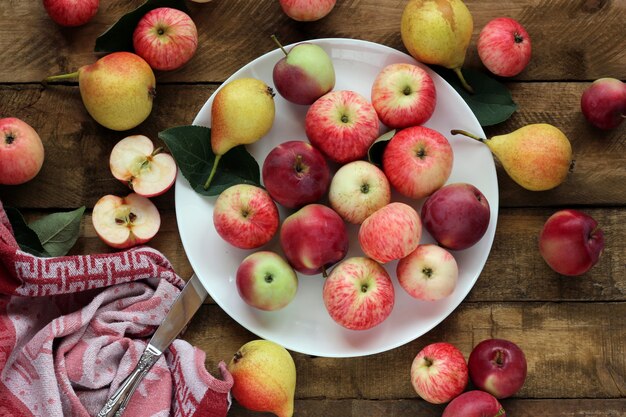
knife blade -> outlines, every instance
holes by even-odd
[[[196,274],[193,274],[173,303],[165,317],[151,338],[136,367],[110,398],[96,417],[121,417],[133,393],[143,378],[158,359],[185,327],[205,300],[208,294]]]

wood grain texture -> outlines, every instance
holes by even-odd
[[[314,38],[345,37],[367,40],[387,45],[406,52],[400,36],[400,18],[407,0],[342,0],[328,16],[316,22],[302,23],[291,20],[282,11],[277,1],[217,0],[204,4],[187,2],[199,33],[199,47],[195,56],[185,67],[173,72],[157,73],[159,82],[221,82],[243,65],[276,48],[269,36],[275,33],[285,45]],[[598,0],[523,0],[504,4],[498,0],[465,0],[474,20],[474,32],[466,58],[466,66],[482,68],[475,46],[479,32],[488,21],[496,17],[507,16],[519,20],[527,29],[532,39],[533,55],[528,68],[516,78],[524,80],[592,80],[605,76],[626,79],[626,37],[622,28],[626,17],[626,4],[622,1]],[[61,28],[48,18],[41,2],[6,0],[0,6],[0,49],[9,57],[0,69],[0,82],[37,82],[48,75],[74,71],[80,66],[92,63],[97,57],[93,52],[95,39],[124,14],[141,4],[142,0],[101,2],[101,9],[92,21],[80,28]]]
[[[418,398],[410,383],[409,370],[415,355],[427,344],[444,341],[454,344],[461,350],[466,358],[477,343],[488,338],[503,338],[516,342],[525,353],[528,365],[528,375],[524,385],[515,397],[536,399],[547,398],[611,398],[624,400],[626,392],[626,324],[623,319],[626,312],[626,303],[474,303],[464,302],[436,328],[414,341],[388,352],[365,357],[340,359],[317,357],[293,353],[297,371],[296,397],[300,399],[371,399],[382,400]],[[241,345],[258,337],[238,326],[216,305],[204,305],[194,318],[184,338],[207,352],[207,366],[212,370],[220,360],[228,361]]]

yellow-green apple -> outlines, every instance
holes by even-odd
[[[234,354],[227,367],[233,379],[233,384],[231,392],[233,396],[241,406],[253,411],[270,412],[279,417],[289,417],[293,415],[296,378],[296,368],[293,359],[288,351],[276,343],[266,340],[253,340],[246,343]]]
[[[151,113],[153,101],[156,94],[156,83],[154,73],[146,61],[137,55],[129,52],[114,52],[99,59],[93,64],[81,67],[74,73],[48,77],[43,82],[47,82],[78,79],[81,98],[89,114],[100,124],[112,130],[121,131],[132,129],[144,121]]]
[[[249,305],[262,310],[271,311],[281,309],[290,303],[296,295],[298,284],[297,275],[291,266],[277,253],[270,251],[259,251],[247,256],[238,267],[236,274],[236,284],[239,295]]]
[[[39,172],[43,164],[44,158],[44,148],[41,140],[37,132],[28,124],[20,119],[12,117],[0,118],[0,184],[7,185],[15,185],[24,183],[34,178]]]
[[[436,105],[436,90],[433,80],[425,70],[416,65],[405,63],[395,63],[384,67],[375,79],[371,91],[371,97],[372,103],[382,123],[391,128],[404,128],[423,124],[431,118]]]
[[[551,268],[560,274],[570,276],[576,276],[584,274],[589,270],[599,261],[605,245],[603,232],[594,218],[583,212],[576,210],[567,209],[556,212],[547,219],[540,233],[539,240],[539,250],[542,257]]]
[[[131,192],[126,198],[113,195],[106,195],[99,199],[94,206],[92,214],[92,222],[97,235],[108,245],[112,247],[122,249],[145,243],[154,237],[160,228],[160,215],[155,205],[147,198]]]
[[[311,144],[320,150],[329,158],[334,161],[342,164],[363,158],[371,145],[379,135],[379,121],[376,111],[370,102],[357,92],[346,90],[339,90],[330,92],[321,97],[310,106],[305,117],[305,132]]]
[[[478,390],[472,390],[461,394],[450,402],[443,411],[442,417],[506,417],[505,410],[495,397],[486,392]]]
[[[329,14],[335,5],[336,0],[279,0],[282,9],[287,16],[297,21],[315,21],[320,19]]]
[[[410,373],[412,385],[418,395],[426,401],[435,404],[442,404],[450,401],[463,392],[468,383],[468,368],[462,352],[452,344],[445,342],[438,342],[426,346],[417,354],[412,363]]]
[[[358,234],[358,238],[361,248],[366,255],[380,263],[384,263],[403,258],[415,250],[419,243],[422,231],[422,224],[419,216],[413,207],[401,202],[393,202],[384,206],[372,214],[361,224]]]
[[[343,259],[347,254],[349,243],[346,225],[338,214],[329,207],[319,204],[309,204],[287,217],[283,222],[280,232],[280,244],[289,263],[295,270],[303,274],[310,275],[322,273],[326,276],[326,269]]]
[[[400,130],[395,134],[387,145],[383,153],[383,169],[391,185],[401,194],[410,198],[418,199],[428,196],[445,184],[451,173],[453,162],[453,153],[452,148],[447,139],[437,131],[423,126],[415,126]]]
[[[331,182],[328,196],[331,207],[345,220],[354,224],[360,224],[368,217],[376,211],[389,203],[391,198],[390,185],[382,170],[367,161],[353,161],[341,167],[334,175]]]
[[[190,60],[196,52],[198,41],[197,28],[190,16],[184,12],[177,9],[166,7],[160,7],[150,11],[143,16],[138,23],[133,33],[132,39],[135,53],[143,58],[155,70],[172,70],[180,68]]]
[[[99,4],[99,0],[43,0],[44,7],[51,19],[60,25],[70,27],[79,26],[87,23],[94,17],[98,10]]]
[[[335,73],[332,61],[324,49],[318,45],[306,42],[300,43],[294,46],[287,52],[274,36],[273,38],[285,55],[285,56],[276,63],[273,69],[273,80],[275,88],[284,99],[296,104],[309,105],[325,94],[332,90],[335,84]]]
[[[472,184],[462,183],[455,183],[446,185],[433,193],[424,203],[421,212],[422,220],[425,228],[440,245],[451,250],[461,250],[471,247],[481,239],[487,230],[490,219],[490,207],[488,201],[481,191]]]
[[[478,54],[482,62],[489,71],[496,75],[506,77],[512,77],[522,72],[529,62],[531,57],[531,40],[526,30],[519,22],[514,19],[506,17],[499,17],[488,22],[483,28],[479,34],[477,45]]]
[[[273,148],[263,162],[262,175],[264,186],[274,200],[288,208],[299,208],[317,201],[323,197],[328,189],[331,178],[330,169],[323,155],[309,143],[302,141],[287,141]]]
[[[326,309],[333,320],[344,327],[353,330],[367,330],[382,323],[391,313],[394,305],[395,296],[393,284],[386,270],[378,263],[371,259],[364,257],[352,257],[341,262],[333,269],[324,283],[323,292],[323,298]]]
[[[396,274],[400,285],[408,294],[419,300],[434,301],[448,297],[455,289],[458,277],[458,267],[455,258],[445,249],[433,244],[424,244],[418,246],[415,250],[398,262],[396,269]]]
[[[270,241],[278,231],[279,223],[279,215],[277,206],[268,193],[262,188],[248,184],[236,184],[223,191],[216,200],[213,210],[213,223],[218,234],[226,241],[236,247],[243,249],[253,249],[261,247]]]
[[[601,78],[596,80],[584,90],[581,99],[581,110],[585,118],[596,127],[607,130],[617,127],[626,117],[626,84],[618,79],[612,78]]]
[[[524,353],[518,345],[508,340],[491,338],[482,341],[473,348],[468,360],[469,376],[476,388],[488,392],[496,398],[501,399],[514,395],[524,384],[527,374],[527,363]]]
[[[120,140],[113,148],[109,160],[110,169],[114,177],[126,184],[137,194],[147,197],[157,196],[167,191],[174,183],[177,173],[177,166],[172,156],[162,152],[162,148],[154,149],[154,144],[148,137],[141,135],[133,135]]]

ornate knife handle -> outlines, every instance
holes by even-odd
[[[120,417],[123,413],[133,393],[143,378],[158,359],[163,354],[151,345],[147,345],[136,367],[133,371],[124,381],[113,395],[107,402],[96,417]]]

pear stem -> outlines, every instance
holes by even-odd
[[[462,85],[468,92],[473,93],[474,93],[474,91],[472,87],[468,84],[463,75],[460,67],[456,68],[452,70],[455,72],[459,79]]]
[[[207,180],[204,185],[204,189],[207,191],[215,174],[217,169],[217,167],[222,155],[216,155],[214,161],[210,174]]]
[[[453,135],[460,134],[466,136],[484,143],[485,142],[490,139],[482,138],[466,131],[462,130],[451,130],[450,134],[451,133]]]
[[[79,72],[77,70],[76,72],[65,74],[53,76],[50,76],[44,79],[42,82],[44,84],[51,82],[70,80],[75,80],[79,77]]]
[[[287,57],[288,53],[282,45],[278,40],[276,36],[273,34],[272,33],[271,38],[277,45],[282,51]]]

